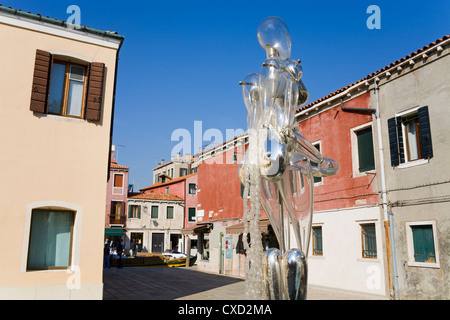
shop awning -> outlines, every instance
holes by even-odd
[[[105,236],[123,236],[124,232],[124,229],[120,228],[105,228]]]
[[[226,228],[226,233],[231,234],[240,234],[244,232],[244,222],[242,222],[237,224]],[[270,226],[270,222],[269,219],[261,219],[260,222],[260,230],[262,233],[267,232],[268,232],[268,227]]]
[[[195,225],[194,227],[186,228],[181,230],[181,234],[184,235],[193,235],[194,233],[193,229],[197,227]]]
[[[192,227],[186,228],[181,230],[181,234],[186,235],[194,235],[200,233],[208,233],[211,231],[213,223],[211,222],[201,222],[196,225]]]

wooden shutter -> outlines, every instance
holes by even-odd
[[[105,74],[105,67],[104,63],[94,62],[90,64],[89,70],[88,89],[87,87],[86,105],[85,116],[86,120],[99,121],[101,116],[103,101],[104,82]]]
[[[398,166],[400,162],[399,159],[399,152],[397,135],[396,120],[395,118],[389,118],[388,121],[389,142],[390,145],[391,163],[392,166]]]
[[[36,52],[34,72],[33,78],[31,98],[30,106],[30,110],[34,112],[46,113],[48,92],[49,87],[52,58],[51,53],[41,50],[37,49]]]
[[[421,153],[423,159],[428,159],[433,157],[432,143],[431,138],[431,133],[428,107],[426,106],[418,109],[419,134]]]
[[[128,205],[128,218],[132,218],[132,206],[130,205]]]
[[[141,207],[139,204],[137,208],[138,209],[137,216],[138,219],[142,218],[141,217]]]
[[[388,119],[389,141],[390,145],[391,159],[391,166],[397,166],[401,163],[405,163],[405,158],[403,138],[402,127],[402,121],[400,117],[396,118],[392,118]]]

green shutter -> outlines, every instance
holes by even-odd
[[[431,133],[428,107],[427,106],[419,108],[418,113],[420,144],[423,159],[428,159],[433,157],[433,150],[432,146]]]
[[[414,253],[414,257],[416,262],[436,262],[436,258],[435,253],[433,232],[432,225],[420,225],[418,226],[411,226],[413,237]]]
[[[130,205],[128,205],[128,218],[132,218],[132,206]]]
[[[174,217],[174,207],[172,206],[168,206],[167,209],[166,219],[173,219]]]
[[[196,212],[196,208],[188,208],[188,221],[195,221]]]
[[[374,155],[373,146],[373,142],[372,129],[370,126],[369,128],[356,132],[358,145],[359,169],[360,172],[364,172],[375,169]]]
[[[138,209],[138,217],[140,220],[141,216],[141,207],[139,204]]]
[[[154,219],[158,219],[158,206],[152,206],[151,209],[151,218]]]

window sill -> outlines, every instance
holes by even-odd
[[[381,260],[378,258],[357,258],[357,261],[360,262],[378,263],[381,263]]]
[[[421,262],[409,261],[408,263],[407,261],[407,266],[411,267],[415,267],[428,268],[440,269],[440,265],[439,263],[435,263]]]
[[[400,164],[398,167],[400,169],[406,168],[413,167],[421,165],[427,164],[429,163],[429,159],[419,159],[421,160],[417,160],[405,163]]]
[[[40,114],[34,113],[40,118],[46,118],[51,119],[60,120],[68,122],[86,122],[86,120],[81,118],[76,117],[72,117],[60,115],[50,114],[44,114],[38,113]]]

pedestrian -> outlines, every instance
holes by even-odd
[[[136,242],[133,240],[132,240],[130,245],[132,252],[132,256],[134,259],[136,252]]]
[[[104,268],[106,268],[110,269],[110,246],[109,244],[107,239],[104,245]]]
[[[117,256],[118,254],[117,268],[122,268],[122,256],[123,250],[122,239],[121,239],[118,244],[117,247]]]

